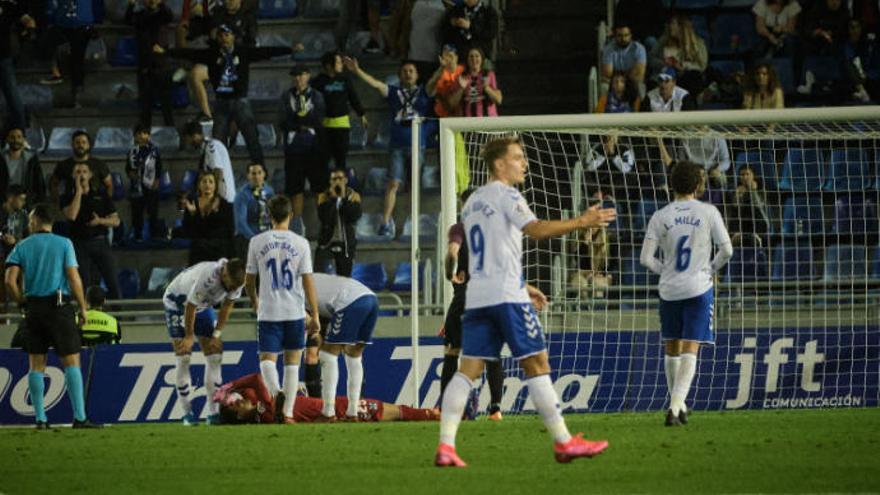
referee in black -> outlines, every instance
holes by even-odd
[[[53,347],[63,366],[66,384],[73,411],[73,428],[98,428],[102,426],[89,421],[85,412],[83,381],[80,365],[81,335],[76,322],[76,311],[70,302],[71,293],[79,306],[80,321],[86,321],[86,307],[74,249],[69,239],[51,233],[53,219],[47,204],[37,204],[29,214],[30,236],[18,243],[8,257],[6,263],[5,282],[9,295],[21,305],[26,305],[25,326],[26,330],[25,349],[29,355],[29,369],[28,382],[30,395],[35,411],[37,429],[50,429],[44,406],[44,374],[49,346]],[[24,274],[24,294],[19,285],[19,277]]]

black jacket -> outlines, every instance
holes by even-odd
[[[198,210],[192,215],[185,209],[183,220],[183,227],[185,234],[192,242],[189,255],[188,266],[204,261],[215,261],[222,257],[231,258],[234,254],[234,218],[232,205],[220,197],[218,210],[203,217]]]
[[[153,53],[153,46],[159,43],[159,35],[161,28],[173,22],[173,15],[169,7],[162,2],[154,12],[144,9],[136,11],[133,4],[129,4],[124,17],[125,23],[134,27],[138,53],[137,63],[140,68],[163,67],[165,56]]]
[[[292,151],[309,150],[315,147],[318,142],[317,133],[321,131],[326,110],[324,99],[320,91],[308,87],[304,93],[305,108],[301,108],[300,94],[294,87],[282,93],[280,101],[283,110],[280,122],[280,128],[283,133],[285,149]],[[314,133],[300,131],[304,128],[313,128]]]
[[[498,33],[498,16],[496,10],[482,0],[478,5],[472,8],[462,3],[449,10],[443,20],[442,29],[444,43],[455,45],[460,60],[466,60],[467,50],[473,47],[479,47],[487,58],[492,57],[492,43]],[[463,18],[470,19],[470,27],[466,30],[451,25],[452,18]]]
[[[238,46],[229,55],[231,61],[229,73],[225,70],[227,65],[227,55],[218,47],[202,49],[171,49],[166,51],[171,57],[182,58],[208,66],[209,76],[217,99],[235,99],[244,98],[248,95],[249,79],[249,67],[251,63],[281,55],[292,53],[292,49],[288,47],[262,47],[258,48]]]
[[[328,74],[322,73],[312,80],[311,86],[322,93],[326,107],[326,117],[333,118],[348,115],[351,108],[360,116],[365,115],[365,110],[349,78],[343,74],[339,74],[331,78]]]
[[[23,181],[23,185],[28,195],[28,203],[33,204],[44,201],[46,197],[46,192],[47,186],[42,172],[38,154],[32,150],[23,150],[26,166]],[[9,172],[6,160],[7,150],[0,154],[0,192],[5,192],[9,185]]]
[[[354,257],[357,241],[355,235],[355,226],[362,213],[361,203],[344,198],[337,201],[324,191],[318,195],[318,215],[321,225],[318,241],[318,247],[327,248],[332,242],[334,230],[339,221],[343,222],[342,235],[342,243],[348,257]]]

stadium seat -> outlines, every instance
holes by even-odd
[[[110,59],[110,65],[121,67],[133,67],[137,65],[137,44],[134,37],[120,37],[117,41],[113,54]]]
[[[639,252],[634,249],[622,258],[621,263],[621,284],[625,286],[635,286],[642,290],[653,290],[659,282],[659,276],[642,266],[638,258]]]
[[[277,143],[277,137],[274,125],[266,123],[267,124],[257,124],[258,137],[260,145],[263,149],[272,149],[276,147]],[[238,148],[245,148],[245,143],[243,135],[239,132],[236,139],[235,146]]]
[[[46,151],[47,154],[54,155],[69,154],[71,151],[71,138],[74,133],[82,128],[70,127],[57,127],[52,129],[50,134],[49,141]]]
[[[438,216],[435,214],[420,214],[419,221],[419,239],[422,241],[428,241],[436,239],[438,226]],[[403,242],[410,242],[412,235],[412,218],[410,215],[405,222],[399,240]]]
[[[697,9],[705,9],[715,7],[719,5],[719,0],[675,0],[675,8],[680,10]]]
[[[757,41],[757,37],[753,15],[744,13],[719,14],[714,23],[709,50],[711,55],[727,55],[748,53],[755,45]]]
[[[384,195],[386,184],[386,175],[387,173],[386,168],[374,167],[369,169],[363,185],[363,194],[370,196],[380,196]]]
[[[779,245],[774,249],[771,279],[776,281],[783,280],[808,280],[813,279],[816,272],[813,260],[813,250],[810,244],[805,242],[801,244],[794,243],[790,244],[783,243]]]
[[[377,233],[379,228],[382,223],[383,218],[381,213],[364,213],[355,225],[355,236],[358,241],[367,243],[374,242],[386,242],[389,240],[387,236],[379,236]]]
[[[436,191],[440,189],[441,180],[440,175],[440,169],[438,166],[430,165],[423,166],[421,173],[421,186],[424,191]]]
[[[252,79],[249,83],[248,97],[254,101],[262,101],[277,102],[280,94],[287,88],[282,88],[280,81],[276,79],[267,78],[265,79],[262,78],[258,79]]]
[[[47,146],[47,142],[45,133],[41,127],[30,127],[25,130],[25,138],[31,149],[39,153],[43,151]]]
[[[198,175],[198,171],[190,169],[184,172],[183,178],[181,182],[179,192],[188,193],[194,189],[195,185]]]
[[[171,179],[170,172],[167,170],[163,170],[163,171],[159,178],[159,187],[158,191],[160,196],[160,200],[166,200],[170,198],[173,194],[173,185]]]
[[[638,232],[644,232],[652,215],[662,207],[657,202],[647,199],[643,199],[638,203],[636,212],[633,218],[633,229]]]
[[[378,123],[374,124],[377,128],[375,137],[372,143],[372,148],[382,149],[386,149],[389,147],[390,139],[390,119],[381,119]]]
[[[388,278],[382,263],[355,263],[353,267],[351,278],[359,281],[369,288],[374,291],[382,291],[388,286]]]
[[[774,58],[767,61],[774,69],[777,74],[778,80],[785,94],[792,94],[795,90],[795,81],[793,65],[793,60],[790,58]]]
[[[350,149],[355,150],[365,149],[368,141],[368,134],[367,129],[364,128],[359,118],[350,118],[351,125],[349,139],[349,145]]]
[[[176,128],[169,126],[153,126],[151,129],[151,141],[159,148],[161,152],[176,152],[180,147],[180,137]]]
[[[819,150],[810,148],[791,148],[786,152],[779,184],[779,189],[792,191],[807,192],[821,191],[824,174],[822,168],[822,155]]]
[[[716,70],[724,76],[729,76],[738,72],[745,72],[745,66],[743,62],[738,60],[714,60],[709,63],[709,66]]]
[[[813,73],[817,85],[833,82],[841,79],[840,62],[836,57],[805,57],[803,64],[803,71],[801,75],[801,82],[807,71]]]
[[[140,278],[137,271],[129,268],[125,268],[120,270],[117,276],[118,283],[121,299],[133,299],[138,297],[140,290]]]
[[[877,206],[873,199],[858,193],[840,196],[835,200],[833,221],[831,231],[835,234],[861,239],[869,235],[876,235],[878,231],[878,213]]]
[[[789,197],[786,201],[783,208],[783,213],[782,234],[798,236],[807,236],[817,234],[822,234],[824,230],[824,218],[822,206],[822,201],[820,196],[804,196],[802,197]]]
[[[360,187],[359,179],[355,170],[353,167],[347,167],[346,173],[348,180],[348,187],[360,192]]]
[[[187,85],[181,82],[182,83],[175,83],[171,84],[172,104],[173,109],[182,109],[187,107],[190,103],[189,93]],[[156,102],[153,107],[158,109],[162,108],[160,102]]]
[[[326,18],[335,17],[339,15],[341,3],[342,0],[313,0],[304,3],[301,13],[304,17],[313,18]]]
[[[51,88],[47,86],[36,84],[18,84],[19,92],[22,102],[29,112],[47,112],[53,110],[53,93]]]
[[[122,175],[118,172],[113,171],[111,174],[111,179],[113,187],[113,191],[112,198],[115,201],[120,201],[126,197],[126,187],[124,183]]]
[[[299,38],[299,42],[304,46],[304,50],[293,55],[294,59],[300,61],[315,61],[319,60],[322,54],[335,49],[335,42],[333,33],[329,31],[320,31],[316,32],[305,33]]]
[[[133,144],[133,132],[131,128],[127,127],[100,127],[97,132],[93,148],[93,152],[102,153],[122,154],[128,152],[131,148]]]
[[[777,174],[775,162],[772,151],[741,151],[736,154],[735,159],[734,188],[737,186],[739,173],[740,169],[744,166],[748,165],[754,172],[760,183],[765,190],[775,190],[777,187]]]
[[[412,280],[411,273],[412,265],[410,261],[399,262],[396,268],[393,280],[389,290],[395,292],[410,292],[412,287]],[[419,291],[423,290],[424,282],[424,263],[419,263]]]
[[[709,26],[706,16],[702,15],[691,15],[690,18],[694,32],[705,42],[708,42],[711,38]]]
[[[831,245],[826,248],[825,253],[824,273],[823,280],[827,282],[834,281],[857,279],[863,279],[868,277],[868,254],[866,246],[862,245],[855,245],[845,244],[843,245]]]
[[[824,186],[824,190],[828,192],[840,192],[863,191],[869,188],[876,178],[866,150],[858,149],[835,149],[830,153]]]
[[[258,17],[261,19],[283,19],[295,17],[297,12],[297,0],[259,0],[259,6]]]
[[[372,38],[369,31],[353,31],[355,32],[350,32],[346,42],[345,53],[362,53]]]
[[[766,251],[760,247],[737,247],[734,251],[733,256],[726,266],[726,281],[735,283],[742,282],[752,282],[768,279],[768,259]]]

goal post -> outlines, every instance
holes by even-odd
[[[523,140],[531,168],[522,192],[540,219],[561,219],[578,213],[597,201],[618,209],[619,220],[607,229],[577,232],[553,241],[525,241],[523,262],[526,280],[539,286],[549,297],[552,305],[542,314],[557,390],[567,411],[660,410],[666,402],[657,313],[656,278],[638,265],[638,253],[649,215],[669,202],[666,179],[669,163],[678,159],[705,160],[709,178],[706,200],[718,206],[730,230],[736,225],[735,257],[715,280],[717,345],[702,349],[697,381],[688,403],[699,409],[866,406],[878,404],[878,366],[880,362],[880,265],[877,162],[880,158],[880,106],[853,107],[614,114],[523,116],[488,118],[449,118],[440,120],[441,230],[444,234],[457,219],[457,169],[467,167],[471,188],[484,184],[487,175],[478,155],[482,145],[494,136],[517,133]],[[504,355],[506,374],[503,408],[510,413],[531,409],[516,362]],[[763,209],[745,210],[741,203],[752,191],[739,183],[744,168],[756,175]],[[452,299],[451,283],[443,285],[444,309]],[[481,405],[488,403],[487,387],[481,394]],[[466,156],[456,155],[463,139]]]

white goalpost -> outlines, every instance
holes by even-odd
[[[573,115],[442,119],[440,123],[441,233],[457,220],[457,196],[464,187],[480,187],[488,178],[478,153],[485,142],[500,135],[519,134],[531,166],[522,192],[540,219],[565,219],[598,202],[617,208],[618,220],[611,226],[538,243],[526,238],[523,262],[526,280],[544,290],[552,304],[542,314],[556,385],[565,411],[596,412],[661,410],[667,402],[657,311],[656,279],[637,263],[647,219],[670,200],[665,178],[671,162],[686,159],[705,165],[709,179],[705,198],[719,208],[734,239],[734,258],[717,277],[715,311],[716,345],[701,349],[697,376],[688,404],[696,410],[877,406],[880,362],[880,221],[877,214],[880,107],[633,114]],[[509,413],[531,410],[522,374],[510,356],[504,358],[506,377],[502,408]],[[451,284],[444,284],[444,309],[451,302]],[[488,402],[488,387],[480,393],[481,411]],[[414,361],[415,368],[431,364]]]

